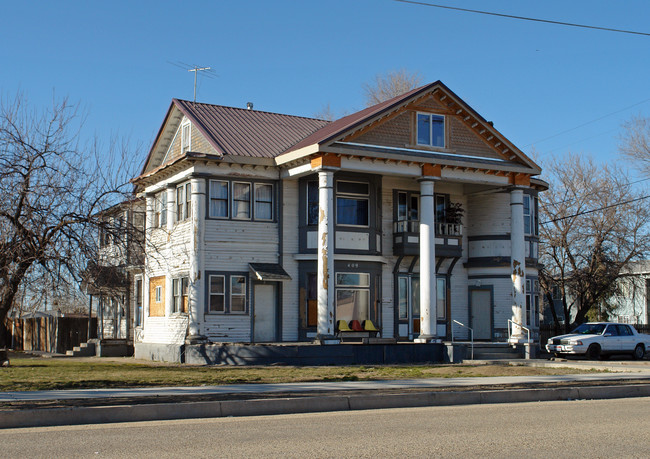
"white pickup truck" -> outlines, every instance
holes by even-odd
[[[602,322],[580,324],[571,334],[556,336],[549,339],[546,346],[547,351],[557,356],[562,354],[583,355],[590,359],[597,359],[617,354],[630,354],[636,359],[643,359],[646,352],[650,347],[650,335],[640,334],[633,326],[626,324]]]

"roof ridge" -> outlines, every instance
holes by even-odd
[[[173,100],[184,103],[196,105],[197,104],[206,106],[217,107],[235,110],[245,112],[254,112],[264,114],[274,115],[293,118],[305,119],[309,120],[322,121],[327,123],[331,123],[331,121],[319,118],[296,115],[276,112],[261,110],[236,107],[225,105],[208,103],[200,102],[189,101],[184,99],[173,98]]]

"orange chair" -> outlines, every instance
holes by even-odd
[[[353,332],[354,331],[364,331],[364,328],[363,328],[358,320],[352,320],[349,325]]]

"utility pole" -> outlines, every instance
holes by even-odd
[[[200,68],[196,66],[193,67],[195,68],[189,69],[188,68],[188,72],[194,72],[194,98],[193,102],[196,102],[196,95],[197,77],[198,71],[203,71],[212,69],[210,67],[206,67]]]

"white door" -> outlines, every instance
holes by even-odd
[[[276,287],[274,283],[268,284],[256,284],[254,292],[254,342],[270,342],[277,341],[276,331],[277,327]]]
[[[492,340],[492,316],[491,312],[492,308],[492,294],[490,290],[480,290],[476,289],[471,291],[471,327],[474,333],[474,339],[481,340]]]

